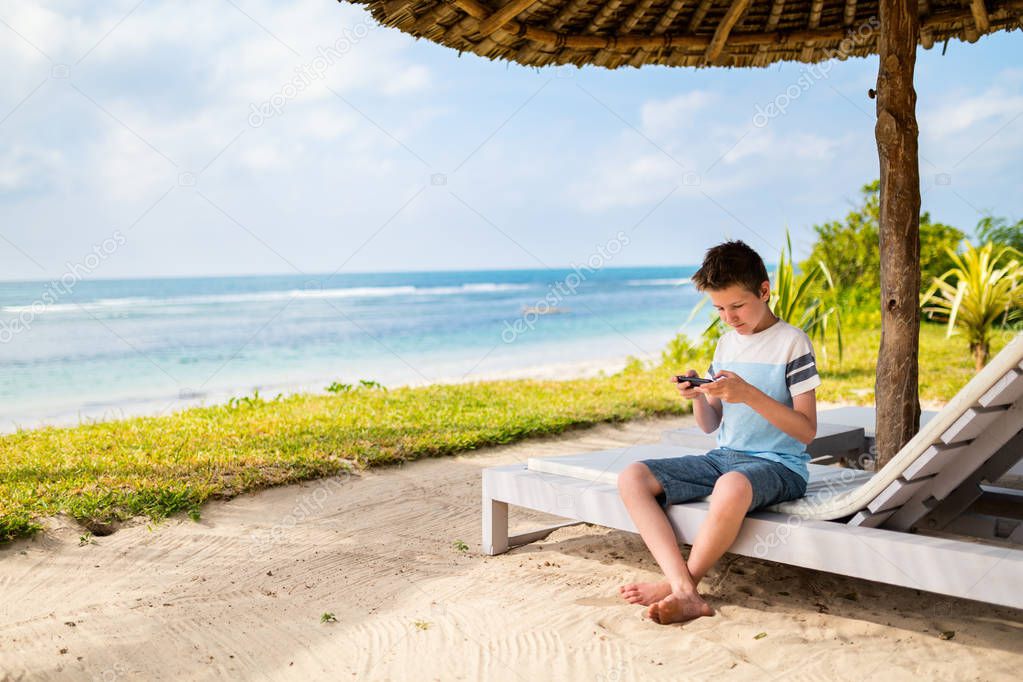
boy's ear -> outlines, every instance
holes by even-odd
[[[761,298],[766,296],[768,300],[770,296],[770,281],[765,281],[761,283],[760,292]]]

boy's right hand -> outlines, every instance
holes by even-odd
[[[700,397],[704,393],[698,387],[684,381],[679,381],[673,376],[672,381],[677,383],[679,393],[684,398],[690,400],[694,400]],[[684,376],[699,377],[698,373],[694,369],[689,369]]]

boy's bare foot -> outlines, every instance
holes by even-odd
[[[654,621],[660,624],[667,624],[691,620],[703,616],[711,616],[715,613],[711,608],[698,594],[694,593],[672,593],[649,607],[647,614]]]
[[[624,585],[619,588],[621,596],[630,603],[649,606],[663,599],[671,594],[671,585],[666,581],[656,582],[634,583]]]

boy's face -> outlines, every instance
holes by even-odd
[[[733,328],[740,334],[746,335],[755,333],[767,328],[775,319],[769,309],[770,284],[766,281],[762,283],[759,295],[752,292],[740,285],[732,285],[724,289],[707,291],[709,297],[723,322]]]

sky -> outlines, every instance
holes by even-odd
[[[532,69],[457,52],[377,25],[362,8],[330,0],[52,1],[0,0],[0,207],[0,280],[44,280],[73,271],[95,278],[511,268],[573,267],[604,250],[605,267],[698,264],[705,249],[726,238],[744,239],[773,263],[789,229],[798,258],[810,249],[814,224],[842,217],[858,199],[859,187],[878,176],[874,105],[866,93],[876,82],[877,58],[747,69]],[[1023,33],[1011,32],[919,51],[916,76],[923,210],[969,233],[984,214],[1023,218]]]

